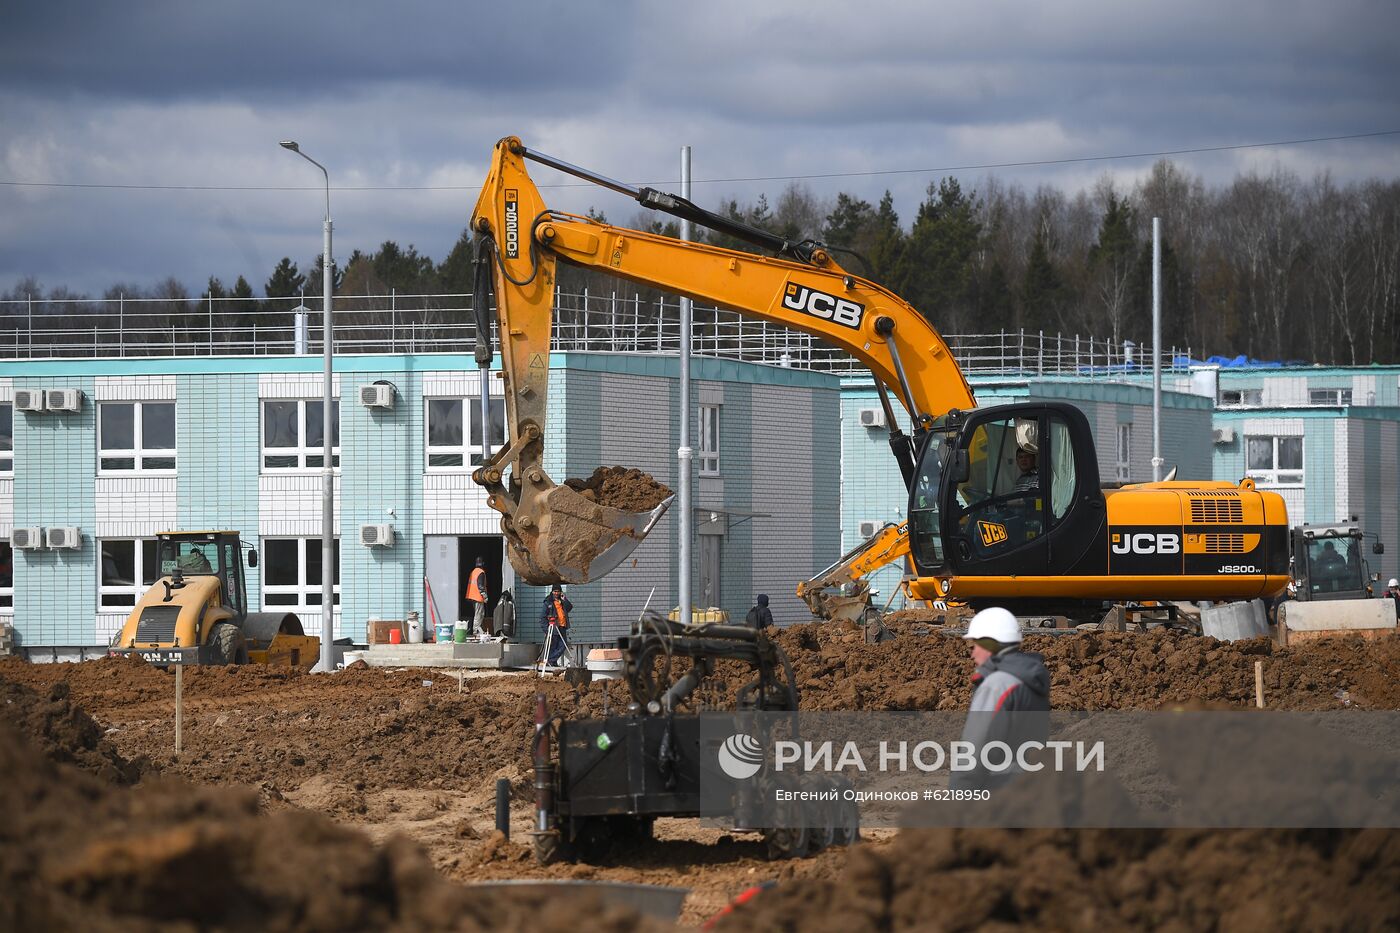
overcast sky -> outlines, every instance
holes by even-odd
[[[324,197],[320,173],[276,143],[290,137],[330,170],[337,259],[392,239],[441,261],[465,226],[494,141],[513,133],[535,148],[618,179],[677,189],[680,146],[692,145],[695,201],[776,197],[793,176],[838,175],[805,182],[819,198],[845,191],[875,201],[888,187],[906,226],[924,189],[950,167],[1081,158],[1400,130],[1400,4],[1392,0],[1182,0],[1153,4],[1119,0],[949,3],[722,0],[685,4],[638,0],[485,3],[463,0],[378,3],[8,0],[0,34],[0,292],[29,276],[96,296],[117,281],[145,288],[172,274],[197,295],[211,274],[229,284],[244,274],[258,293],[278,259],[288,254],[305,270],[320,251]],[[1400,176],[1400,134],[1373,138],[1173,157],[1211,184],[1227,183],[1240,171],[1330,171],[1338,181]],[[1001,180],[1081,189],[1106,173],[1131,186],[1153,158],[992,169]],[[569,211],[597,207],[619,222],[635,216],[636,205],[595,188],[546,188],[552,205]],[[572,181],[542,168],[534,176],[542,186]],[[990,170],[952,172],[975,188]]]

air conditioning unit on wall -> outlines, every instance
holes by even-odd
[[[871,520],[866,520],[858,522],[858,536],[863,540],[868,539],[876,534],[882,526],[882,522]]]
[[[50,389],[44,391],[45,405],[47,411],[76,412],[81,409],[83,394],[81,390],[75,389]]]
[[[886,423],[883,410],[879,408],[867,408],[858,410],[859,422],[862,427],[873,428],[884,427]]]
[[[359,396],[361,405],[368,408],[393,408],[395,401],[395,390],[392,384],[383,381],[359,387]]]
[[[14,527],[11,532],[10,541],[13,548],[29,550],[39,549],[43,547],[43,536],[41,527]]]
[[[1229,444],[1235,442],[1236,434],[1234,427],[1219,427],[1213,429],[1213,443],[1218,445]]]
[[[63,526],[46,528],[46,546],[51,549],[77,549],[81,547],[82,538],[80,528],[73,526]]]
[[[381,546],[388,547],[394,544],[394,529],[392,524],[365,524],[360,526],[360,543],[367,547]]]
[[[44,390],[32,389],[16,389],[13,393],[14,408],[19,411],[39,412],[44,410]]]

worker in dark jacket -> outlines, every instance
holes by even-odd
[[[965,639],[970,642],[971,658],[976,667],[973,677],[974,691],[962,739],[979,750],[992,741],[1005,742],[1014,752],[1023,742],[1034,741],[1044,742],[1048,732],[1048,717],[1027,714],[1048,713],[1051,708],[1049,698],[1050,678],[1041,654],[1019,650],[1022,638],[1020,624],[1014,615],[1004,608],[992,607],[978,612],[971,621]],[[1007,782],[1019,772],[1014,765],[1006,772],[990,772],[980,767],[974,771],[953,771],[951,784],[956,787],[994,787]]]
[[[756,605],[751,608],[746,616],[746,624],[759,631],[763,631],[774,625],[774,619],[768,606],[770,598],[765,594],[757,594],[756,599]]]
[[[549,666],[557,666],[564,653],[569,647],[566,634],[569,622],[568,615],[572,608],[572,603],[563,593],[561,585],[556,583],[552,587],[550,592],[544,599],[540,621],[548,648],[547,661]]]

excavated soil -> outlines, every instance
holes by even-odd
[[[932,931],[1001,930],[1023,926],[1045,930],[1391,930],[1400,916],[1400,834],[1380,830],[1341,831],[951,830],[904,831],[893,845],[879,851],[857,846],[840,878],[814,883],[800,880],[770,888],[723,920],[720,929],[814,933],[914,929]]]
[[[754,901],[753,923],[773,929],[824,929],[844,916],[847,929],[905,927],[914,916],[938,929],[1037,920],[1053,928],[1142,926],[1243,928],[1262,915],[1292,927],[1316,919],[1307,898],[1333,905],[1337,927],[1370,924],[1365,904],[1393,905],[1367,886],[1374,875],[1395,889],[1395,834],[1070,832],[1035,834],[982,830],[881,833],[849,857],[840,849],[801,862],[767,863],[754,837],[731,838],[684,820],[659,821],[656,839],[588,864],[538,867],[526,847],[531,792],[527,744],[535,694],[542,689],[554,710],[592,715],[627,705],[623,687],[595,684],[577,692],[555,678],[358,669],[327,676],[253,667],[186,670],[184,755],[173,757],[173,676],[139,661],[107,659],[79,664],[32,665],[0,660],[0,679],[32,688],[39,706],[8,703],[1,719],[50,744],[43,767],[63,770],[65,788],[53,798],[79,816],[45,815],[73,852],[81,825],[113,817],[112,828],[83,838],[118,840],[142,824],[185,827],[238,869],[274,876],[232,886],[250,912],[289,897],[307,917],[331,908],[276,887],[304,873],[381,926],[411,925],[392,878],[469,881],[515,878],[590,879],[677,885],[692,889],[683,919],[698,924],[747,886],[774,878],[783,883]],[[1148,709],[1183,705],[1243,708],[1254,703],[1254,661],[1262,661],[1268,706],[1298,710],[1400,709],[1400,641],[1321,640],[1283,649],[1263,640],[1230,644],[1161,630],[1143,634],[1100,632],[1030,637],[1026,648],[1045,653],[1055,707],[1065,709]],[[967,645],[929,620],[909,620],[895,641],[868,646],[855,626],[800,625],[777,636],[793,662],[805,708],[889,710],[965,709],[970,693]],[[78,895],[117,905],[113,891],[142,890],[146,873],[104,875],[97,865],[130,863],[124,849],[92,859],[72,883],[32,847],[13,864],[39,865],[14,883],[51,888],[57,911]],[[501,777],[512,783],[512,842],[493,835],[494,784]],[[354,848],[344,872],[327,881],[327,846]],[[323,854],[286,852],[284,870],[271,867],[280,849],[305,835]],[[424,901],[455,904],[463,889],[450,884]],[[775,894],[801,900],[806,911],[768,909]],[[43,780],[12,781],[6,794],[37,794]],[[149,815],[174,799],[187,800],[164,822]],[[501,928],[514,928],[524,916],[502,907]],[[13,838],[27,847],[45,831],[33,827]],[[749,678],[725,667],[719,680],[732,686]],[[33,810],[35,798],[20,796],[9,812]],[[161,851],[205,853],[164,839]],[[1249,891],[1273,914],[1250,914]],[[160,789],[176,778],[195,782],[176,793]],[[1251,850],[1259,853],[1250,872],[1242,861]],[[20,752],[19,769],[37,767]],[[408,836],[428,853],[397,841]]]
[[[1042,653],[1052,679],[1052,706],[1067,710],[1154,709],[1182,704],[1212,703],[1240,707],[1253,705],[1255,660],[1263,661],[1265,699],[1268,707],[1287,710],[1400,709],[1400,640],[1324,639],[1282,649],[1266,638],[1232,643],[1159,629],[1144,634],[1089,631],[1063,635],[1036,635],[1026,638],[1025,650]],[[967,643],[930,625],[927,635],[907,634],[885,643],[868,645],[855,625],[808,625],[790,627],[777,638],[792,660],[804,708],[823,710],[965,710],[972,695]]]
[[[287,806],[267,813],[251,788],[207,786],[151,775],[137,787],[126,786],[140,768],[124,760],[100,735],[100,726],[69,703],[66,684],[54,685],[47,699],[20,685],[2,681],[5,715],[0,725],[0,802],[5,815],[0,831],[0,928],[15,930],[462,930],[513,929],[572,930],[578,919],[553,910],[537,895],[475,892],[442,879],[419,846],[399,835],[377,846],[366,835],[307,810]],[[654,928],[635,914],[596,904],[587,905],[591,923],[616,932]]]
[[[614,466],[597,468],[587,480],[567,479],[564,484],[580,493],[584,498],[601,505],[632,512],[645,512],[653,509],[673,493],[670,489],[656,480],[649,474],[636,469]]]

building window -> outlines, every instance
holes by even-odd
[[[127,609],[134,607],[139,598],[159,578],[155,539],[103,539],[100,545],[101,559],[99,601],[101,607],[115,607]]]
[[[1323,406],[1343,406],[1352,404],[1352,390],[1340,388],[1309,389],[1309,404]]]
[[[0,613],[9,614],[13,612],[13,600],[14,596],[13,581],[13,553],[11,545],[8,541],[2,541],[0,545]]]
[[[1247,476],[1258,482],[1274,485],[1300,485],[1304,483],[1303,460],[1303,438],[1299,436],[1246,436]]]
[[[720,405],[702,404],[700,408],[700,476],[718,476],[720,471],[719,448],[720,428]]]
[[[462,468],[465,463],[474,466],[482,464],[482,425],[479,399],[454,399],[427,399],[427,466],[431,469]],[[505,404],[503,399],[493,397],[490,401],[490,440],[493,453],[505,445]],[[463,432],[463,414],[466,410],[467,431]]]
[[[322,468],[324,459],[324,403],[319,399],[269,401],[262,402],[263,430],[263,468],[267,470]],[[333,400],[331,405],[332,423],[332,467],[340,466],[339,400]]]
[[[1222,390],[1220,400],[1221,406],[1250,406],[1257,407],[1262,406],[1262,389],[1245,389],[1241,390]]]
[[[1116,476],[1118,482],[1128,482],[1130,476],[1132,423],[1123,423],[1118,425],[1117,443]]]
[[[322,604],[322,538],[277,538],[264,540],[262,559],[262,602],[264,609],[313,610],[319,612]],[[334,542],[334,599],[336,606],[340,605],[340,570],[339,539]]]
[[[176,469],[176,435],[175,402],[104,402],[99,404],[99,463],[101,472],[157,471],[172,472]]]
[[[0,475],[13,475],[13,405],[9,403],[0,404]]]

